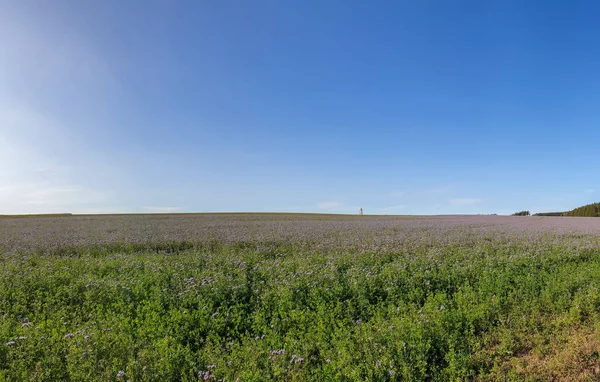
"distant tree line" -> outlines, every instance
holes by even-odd
[[[517,212],[511,215],[512,216],[530,216],[530,211],[519,211],[521,212]]]
[[[600,217],[600,203],[593,203],[587,205],[576,208],[570,211],[564,212],[555,212],[537,213],[532,216],[560,216],[583,217]]]
[[[536,213],[532,215],[534,216],[563,216],[564,214],[564,212],[546,212],[544,213]]]
[[[590,204],[580,207],[568,212],[565,212],[563,216],[570,216],[593,217],[599,217],[600,215],[600,203],[592,203],[594,204]]]

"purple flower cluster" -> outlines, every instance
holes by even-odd
[[[291,359],[290,363],[294,363],[298,365],[302,364],[304,362],[304,358],[298,356],[294,354]]]
[[[359,253],[376,251],[381,252],[428,248],[433,244],[438,248],[448,245],[476,243],[483,238],[490,238],[496,243],[508,244],[526,238],[532,243],[546,241],[549,235],[579,242],[586,241],[577,235],[600,236],[600,218],[548,217],[468,216],[371,216],[367,217],[336,215],[311,216],[287,214],[241,214],[237,215],[197,214],[199,215],[122,216],[11,218],[0,218],[0,252],[8,254],[30,252],[63,253],[65,249],[89,248],[124,243],[147,246],[149,250],[165,253],[197,247],[234,245],[251,243],[253,249],[260,251],[274,251],[274,258],[285,259],[285,253],[276,252],[280,243],[284,243],[306,251],[319,252],[335,250],[351,250]],[[194,277],[187,277],[184,282],[195,283]],[[205,279],[202,284],[211,283]]]

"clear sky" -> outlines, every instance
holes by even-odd
[[[229,1],[50,1],[0,0],[0,213],[99,212],[286,211],[356,213],[361,206],[369,214],[508,213],[527,208],[533,212],[571,209],[600,199],[600,3],[593,1],[287,1],[283,0]]]

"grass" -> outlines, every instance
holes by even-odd
[[[556,231],[553,218],[533,219],[525,227],[505,218],[430,218],[414,219],[329,217],[327,221],[304,216],[216,216],[204,217],[123,217],[7,220],[0,228],[3,243],[0,269],[0,381],[148,381],[381,380],[445,381],[454,380],[597,380],[600,358],[600,238],[585,230]]]

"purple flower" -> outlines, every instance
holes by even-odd
[[[125,376],[125,372],[121,370],[119,372],[118,370],[117,377],[117,378],[121,378]]]
[[[213,379],[216,377],[209,371],[199,371],[198,373],[198,377],[201,379],[206,380]]]
[[[16,344],[15,343],[14,341],[10,341],[6,343],[7,346],[11,346]]]
[[[69,333],[65,335],[64,336],[65,340],[67,338],[73,338],[74,336],[74,334],[70,333]]]

